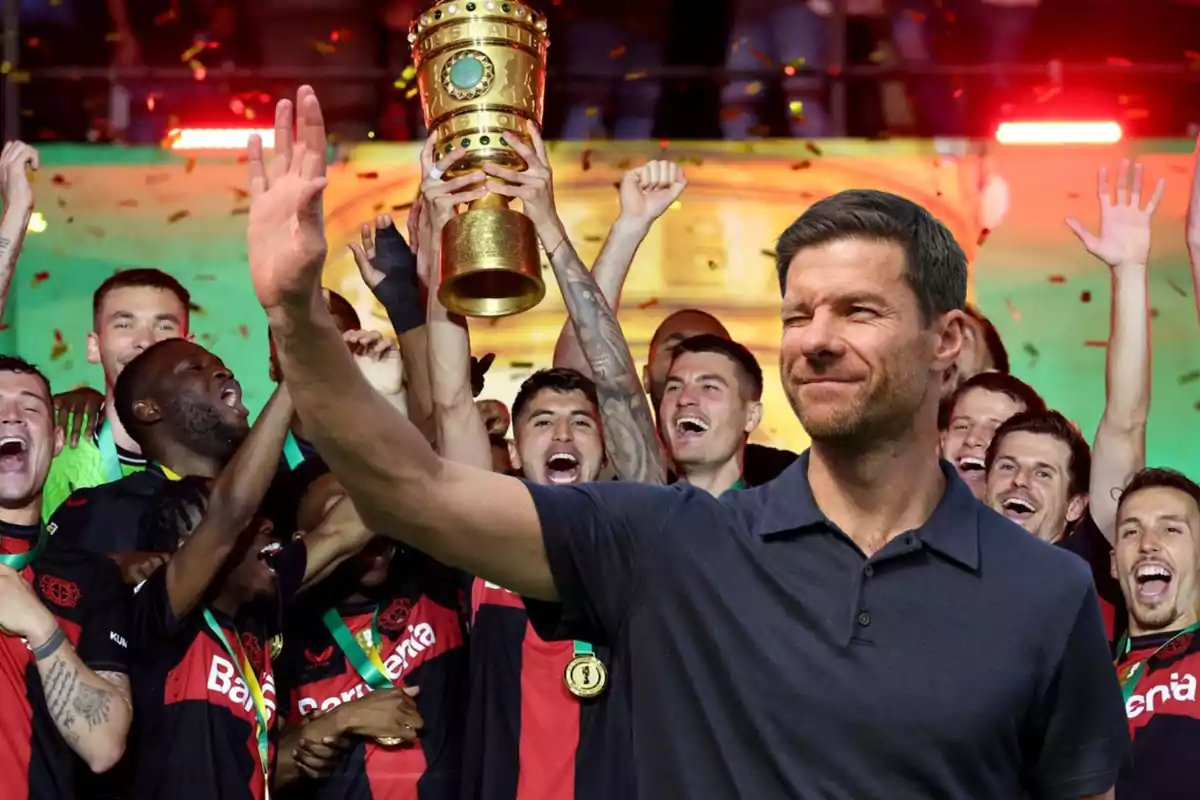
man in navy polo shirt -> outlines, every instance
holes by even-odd
[[[269,175],[256,139],[248,155],[253,199],[247,236],[251,275],[306,428],[371,530],[386,531],[437,559],[534,598],[563,603],[555,635],[609,645],[631,691],[638,791],[648,797],[863,798],[1102,798],[1110,795],[1130,742],[1088,567],[1070,553],[1051,548],[978,503],[950,466],[938,462],[937,410],[943,375],[962,347],[966,259],[948,231],[919,206],[887,193],[849,190],[815,204],[782,235],[777,252],[783,301],[782,375],[785,391],[814,445],[771,484],[716,498],[694,487],[605,482],[578,486],[541,486],[441,459],[414,427],[372,391],[353,365],[317,292],[327,247],[322,226],[325,142],[320,106],[310,87],[300,88],[295,147],[278,147]],[[563,231],[555,231],[550,261],[578,258]],[[278,108],[276,142],[291,141],[292,103]],[[466,175],[446,182],[456,188],[480,179]]]

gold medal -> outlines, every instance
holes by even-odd
[[[375,741],[381,746],[386,747],[396,747],[401,745],[405,742],[402,738],[396,737],[377,737]]]
[[[362,650],[367,653],[371,652],[373,648],[372,633],[370,628],[366,627],[359,631],[355,636],[356,641],[358,642]]]
[[[607,682],[607,672],[603,663],[594,654],[586,653],[574,657],[568,664],[565,670],[564,676],[567,687],[572,694],[581,699],[588,699],[596,697],[605,690]]]
[[[283,638],[282,633],[271,638],[268,643],[270,658],[273,660],[277,659],[281,653],[283,648]]]

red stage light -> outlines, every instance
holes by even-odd
[[[1122,140],[1123,132],[1120,125],[1114,121],[1015,121],[1000,123],[995,135],[996,140],[1003,144],[1111,144]]]
[[[270,128],[263,129],[243,128],[176,128],[168,133],[165,143],[168,148],[174,150],[212,150],[245,149],[251,134],[257,134],[261,137],[264,149],[273,149],[275,132]]]

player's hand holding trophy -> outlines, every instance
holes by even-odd
[[[546,18],[522,3],[505,0],[456,0],[434,4],[412,23],[409,36],[418,73],[419,91],[427,127],[435,137],[434,158],[439,159],[459,148],[468,151],[450,170],[450,177],[480,171],[485,162],[521,171],[528,167],[509,142],[514,137],[525,139],[526,120],[540,126],[542,119],[548,40]],[[508,199],[493,193],[470,204],[468,210],[450,220],[442,231],[440,300],[450,312],[477,317],[498,317],[519,313],[537,305],[545,294],[534,226],[527,216],[508,208]]]

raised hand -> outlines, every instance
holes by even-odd
[[[525,161],[528,168],[524,171],[518,171],[488,163],[482,169],[490,177],[486,185],[488,190],[499,195],[522,200],[524,214],[530,218],[539,232],[556,224],[558,219],[553,194],[553,178],[544,142],[535,124],[528,121],[527,130],[532,146],[527,145],[515,136],[509,138],[511,146]]]
[[[56,625],[54,618],[36,595],[31,585],[14,569],[5,565],[0,565],[0,631],[25,638],[31,646],[38,646],[46,642],[54,632]]]
[[[275,123],[275,151],[269,167],[265,164],[261,139],[255,135],[250,138],[248,153],[251,204],[247,234],[247,244],[252,282],[261,305],[267,310],[284,306],[307,307],[312,303],[318,288],[327,248],[324,231],[321,196],[326,184],[326,136],[320,105],[311,87],[303,86],[298,90],[294,108],[291,101],[283,100],[277,104]],[[294,115],[296,119],[295,140],[292,133]]]
[[[422,177],[419,193],[424,208],[419,212],[422,225],[427,218],[429,236],[439,236],[446,223],[455,216],[459,205],[481,199],[488,193],[484,185],[487,175],[477,172],[446,180],[445,173],[467,153],[466,149],[456,149],[435,163],[433,159],[434,136],[426,140],[420,158]]]
[[[68,434],[70,447],[77,447],[82,434],[83,438],[90,439],[103,418],[104,395],[89,387],[85,386],[57,394],[53,398],[57,424]]]
[[[672,162],[654,159],[643,166],[626,171],[619,185],[620,213],[622,218],[648,226],[661,216],[679,197],[687,186],[687,180],[682,168]]]
[[[5,143],[0,154],[0,202],[6,215],[10,209],[31,210],[35,201],[27,170],[37,171],[41,165],[38,150],[23,142],[15,140]]]
[[[394,396],[403,391],[403,362],[401,352],[396,342],[376,331],[366,330],[352,330],[344,332],[343,337],[361,371],[375,390],[385,396]]]
[[[1134,165],[1132,182],[1129,186],[1129,160],[1123,160],[1118,168],[1115,203],[1109,183],[1107,167],[1101,167],[1098,173],[1098,197],[1101,211],[1099,235],[1093,234],[1073,217],[1066,218],[1066,223],[1090,253],[1111,267],[1126,265],[1147,265],[1151,240],[1151,219],[1160,202],[1166,184],[1161,178],[1145,207],[1141,207],[1143,176],[1142,164]]]
[[[385,214],[375,217],[374,228],[368,223],[362,224],[360,232],[361,244],[349,244],[364,282],[374,291],[385,278],[393,275],[400,279],[416,280],[415,254],[395,226],[391,217]]]

